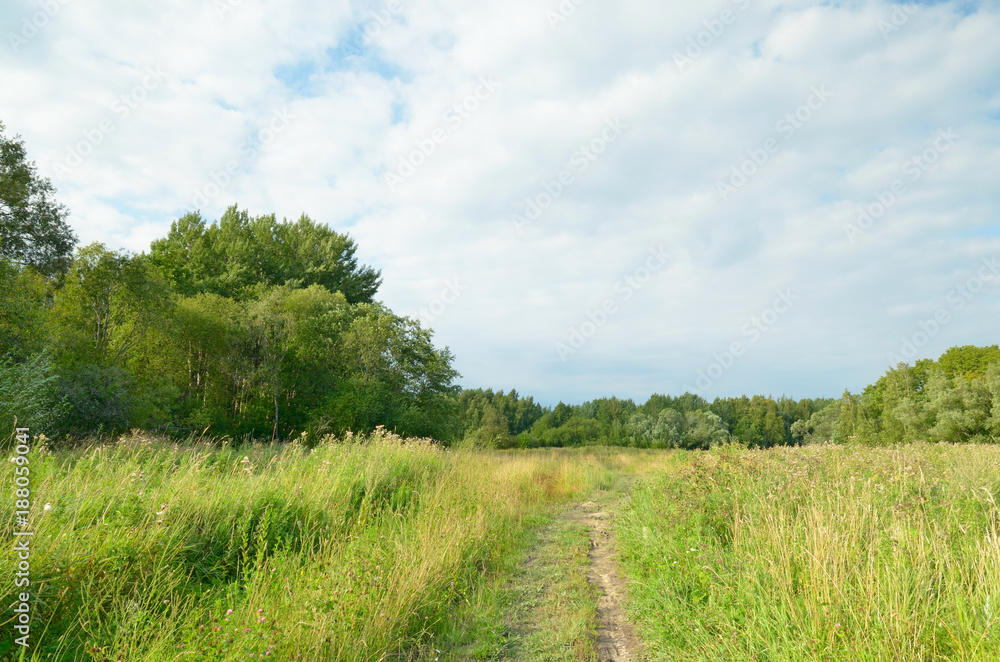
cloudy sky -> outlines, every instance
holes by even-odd
[[[893,360],[934,357],[955,344],[996,344],[1000,294],[1000,2],[937,2],[895,6],[884,2],[553,0],[319,2],[315,0],[5,0],[0,8],[0,121],[24,140],[41,173],[53,179],[81,240],[142,251],[181,214],[197,209],[213,220],[230,204],[294,219],[304,212],[357,239],[362,260],[383,271],[382,299],[397,312],[423,318],[456,354],[463,385],[520,390],[550,403],[614,394],[644,400],[651,392],[830,396],[871,383]]]

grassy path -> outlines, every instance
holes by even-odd
[[[553,515],[548,523],[537,531],[534,540],[508,588],[510,608],[505,618],[507,641],[503,654],[497,658],[517,662],[557,661],[608,662],[639,662],[643,661],[642,646],[624,610],[625,583],[617,568],[617,554],[612,535],[611,521],[622,497],[623,482],[617,480],[615,488],[594,495],[594,499],[574,504]]]

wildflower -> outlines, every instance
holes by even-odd
[[[232,609],[228,609],[226,612],[226,614],[227,616],[232,614],[233,612],[233,610]]]
[[[50,503],[46,503],[43,508],[43,511],[47,512],[51,510],[52,510],[52,506]]]

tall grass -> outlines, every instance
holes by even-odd
[[[329,443],[312,450],[295,446],[183,447],[141,435],[67,454],[33,450],[30,457],[33,498],[32,587],[35,596],[31,647],[26,660],[60,660],[360,660],[405,659],[413,650],[425,649],[446,624],[448,611],[462,601],[523,536],[518,532],[526,519],[608,481],[606,463],[589,456],[550,452],[523,454],[448,452],[434,446],[378,434],[359,443]],[[0,602],[13,603],[14,562],[0,562]],[[1,534],[11,541],[14,528],[13,497],[0,502]],[[17,653],[5,635],[0,650],[9,660]],[[0,469],[3,484],[11,484],[13,464]],[[10,612],[4,613],[0,629],[11,631]]]
[[[623,545],[623,565],[632,578],[632,614],[653,651],[663,660],[758,660],[798,662],[804,660],[1000,660],[1000,484],[1000,447],[916,445],[898,448],[813,447],[751,451],[728,448],[688,457],[687,467],[640,483],[616,526]]]

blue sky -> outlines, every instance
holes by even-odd
[[[142,251],[180,215],[195,208],[214,219],[230,204],[293,218],[304,212],[356,237],[362,260],[384,271],[381,299],[400,313],[422,318],[455,353],[465,386],[514,387],[550,403],[615,394],[636,399],[694,388],[707,397],[749,393],[830,396],[871,383],[894,358],[935,357],[952,345],[998,343],[1000,224],[1000,2],[930,2],[914,4],[720,1],[705,3],[563,1],[318,3],[299,0],[172,0],[155,4],[19,0],[0,7],[0,120],[23,137],[41,172],[55,181],[81,240]]]

